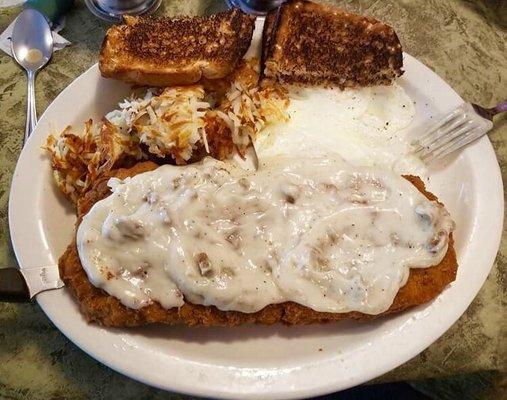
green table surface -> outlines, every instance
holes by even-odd
[[[405,50],[423,62],[450,84],[464,99],[488,106],[507,98],[507,1],[491,1],[410,0],[360,1],[350,0],[333,2],[348,10],[376,17],[390,24],[396,29]],[[35,302],[30,304],[0,304],[0,398],[15,399],[114,398],[120,388],[124,398],[176,398],[180,396],[153,389],[127,378],[98,363],[75,346],[57,330]],[[464,315],[441,338],[412,360],[381,377],[379,381],[410,380],[481,371],[506,371],[507,349],[506,330],[506,273],[507,239],[505,234],[496,261],[485,284]],[[7,213],[10,182],[21,147],[25,120],[26,81],[24,74],[6,54],[0,52],[0,266],[16,266],[16,261],[10,244]],[[89,13],[82,1],[78,1],[68,16],[65,29],[60,33],[73,43],[63,50],[55,53],[51,63],[39,74],[36,84],[36,93],[39,115],[64,88],[96,61],[102,38],[108,26]],[[171,15],[212,13],[225,8],[222,1],[165,0],[159,12]],[[507,172],[507,120],[505,116],[499,119],[490,137],[498,157],[503,177]],[[19,7],[0,8],[0,31],[4,29],[17,15]]]

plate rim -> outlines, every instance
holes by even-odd
[[[500,243],[503,225],[502,217],[493,236],[493,247],[497,251],[488,255],[488,262],[490,266],[480,283],[475,282],[478,288],[470,302],[466,301],[459,309],[453,313],[453,317],[445,320],[445,329],[439,329],[437,334],[433,334],[430,340],[422,341],[407,355],[405,354],[388,363],[388,367],[372,369],[368,374],[357,375],[346,383],[338,380],[328,379],[327,383],[298,389],[276,390],[273,386],[261,393],[265,399],[298,398],[305,396],[315,396],[333,392],[365,382],[381,375],[414,357],[444,334],[461,316],[467,309],[486,279],[493,266]],[[206,385],[200,386],[194,382],[185,383],[172,381],[170,384],[158,382],[136,373],[135,369],[130,369],[119,366],[107,358],[87,347],[80,338],[72,337],[63,325],[62,321],[58,321],[54,316],[46,296],[42,295],[37,297],[37,301],[44,312],[56,327],[70,340],[85,352],[103,364],[133,379],[164,390],[170,390],[192,395],[228,398],[258,398],[261,392],[231,392],[224,388],[212,390]],[[18,243],[13,231],[15,224],[15,199],[18,180],[17,176],[24,150],[20,154],[13,176],[9,196],[8,218],[12,244],[16,258],[21,267],[22,244]],[[490,152],[496,162],[496,168],[488,170],[491,180],[495,182],[499,193],[503,194],[503,184],[497,158],[489,138],[485,137],[476,144],[483,146],[484,150]],[[85,75],[98,71],[98,64],[95,63],[70,83],[66,88],[61,91],[46,109],[39,120],[44,121],[46,115],[56,101],[75,85]],[[404,57],[408,57],[430,71],[432,75],[462,100],[460,96],[438,75],[416,58],[404,52]],[[504,197],[500,194],[500,210],[503,217]],[[38,133],[37,129],[29,139],[28,144]],[[327,359],[323,363],[330,363]]]

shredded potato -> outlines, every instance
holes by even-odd
[[[179,164],[184,164],[191,158],[193,150],[197,147],[198,143],[207,146],[206,134],[204,130],[204,115],[210,107],[209,103],[203,101],[205,94],[203,87],[196,85],[195,86],[166,88],[161,94],[151,99],[150,103],[138,113],[133,123],[133,128],[143,144],[147,145],[149,152],[160,157],[171,156]]]
[[[286,112],[289,102],[286,92],[280,87],[258,87],[258,69],[256,60],[243,62],[228,81],[214,83],[214,87],[209,84],[171,87],[162,90],[148,89],[143,98],[132,96],[119,103],[119,108],[109,113],[99,122],[87,121],[82,132],[76,133],[70,126],[58,135],[50,135],[44,148],[50,154],[55,181],[62,192],[74,203],[86,192],[97,177],[113,168],[124,166],[137,160],[156,157],[162,163],[171,161],[180,164],[196,161],[207,154],[219,159],[225,159],[231,156],[236,149],[242,155],[250,142],[249,137],[253,139],[269,124],[287,121],[288,116]]]
[[[231,84],[230,90],[226,93],[226,99],[216,111],[218,116],[223,119],[231,132],[233,142],[241,153],[249,145],[249,137],[255,139],[264,127],[273,123],[288,121],[288,116],[285,111],[287,109],[289,102],[285,92],[280,88],[268,87],[261,89],[255,86],[250,86],[238,81],[236,81]]]

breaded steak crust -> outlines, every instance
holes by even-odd
[[[198,305],[186,302],[181,308],[165,309],[156,302],[137,310],[126,307],[117,299],[91,284],[80,262],[75,239],[69,246],[59,261],[60,275],[78,303],[82,312],[88,320],[105,326],[124,327],[139,326],[152,323],[175,324],[183,324],[191,326],[234,326],[247,323],[253,323],[269,325],[279,322],[289,325],[299,325],[317,323],[326,323],[343,319],[368,320],[387,314],[399,312],[432,300],[450,283],[455,279],[457,271],[457,263],[452,235],[447,253],[438,265],[422,269],[411,269],[408,281],[399,291],[391,307],[384,313],[373,316],[357,312],[341,313],[328,313],[318,312],[304,306],[291,302],[270,305],[255,313],[246,313],[231,311],[221,311],[215,307]],[[110,192],[106,182],[112,176],[122,179],[157,168],[157,164],[150,162],[142,162],[131,168],[114,170],[107,176],[97,181],[94,186],[78,203],[78,225],[82,218],[96,202],[108,196]],[[425,190],[423,182],[417,177],[406,176],[409,181],[430,200],[436,200],[435,196]]]

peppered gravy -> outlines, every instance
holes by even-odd
[[[186,166],[167,165],[122,181],[115,179],[108,181],[113,194],[94,205],[84,217],[76,233],[80,260],[91,282],[131,308],[138,309],[156,301],[166,308],[183,306],[185,300],[196,304],[213,305],[222,310],[234,310],[249,313],[258,311],[270,304],[292,301],[322,312],[340,312],[357,311],[369,314],[378,314],[388,309],[400,288],[406,283],[410,268],[424,268],[438,264],[445,254],[454,224],[446,210],[436,202],[428,200],[407,180],[389,171],[368,167],[354,167],[337,158],[266,158],[257,172],[247,172],[229,163],[207,158],[200,163]]]

